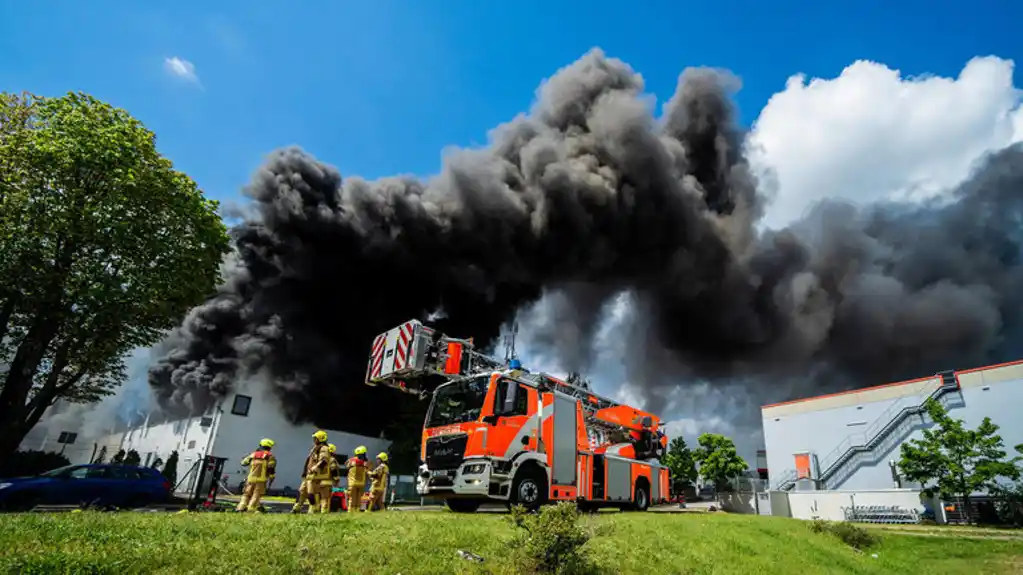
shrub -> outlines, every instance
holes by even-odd
[[[136,450],[133,449],[128,451],[124,458],[123,463],[126,465],[140,465],[141,461],[141,457]]]
[[[34,476],[47,471],[65,466],[70,465],[69,459],[60,453],[31,450],[14,452],[4,463],[3,467],[0,471],[0,477]]]
[[[530,514],[520,507],[512,508],[511,522],[520,529],[513,542],[515,547],[521,555],[524,570],[540,573],[570,574],[575,573],[592,573],[594,569],[583,553],[583,547],[589,539],[589,535],[579,523],[579,515],[575,503],[560,503],[556,505],[543,507],[538,514]]]
[[[169,456],[162,469],[162,474],[172,486],[176,486],[177,480],[177,471],[179,456],[178,451],[174,450]]]
[[[874,545],[878,542],[878,538],[867,530],[854,524],[842,521],[836,522],[831,522],[816,518],[809,522],[809,527],[812,532],[819,533],[828,533],[836,537],[854,549],[861,550],[868,548]]]

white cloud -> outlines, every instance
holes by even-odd
[[[947,190],[967,177],[971,167],[984,153],[1023,139],[1023,109],[1020,91],[1012,85],[1013,61],[990,57],[971,59],[956,78],[929,77],[909,78],[879,63],[860,61],[845,68],[836,78],[806,80],[804,75],[791,76],[784,90],[774,95],[759,115],[750,138],[750,158],[757,172],[773,172],[768,192],[776,194],[765,221],[771,227],[780,227],[799,217],[815,200],[837,198],[863,203],[881,199],[919,199]],[[624,295],[618,298],[597,332],[597,357],[589,373],[598,391],[617,400],[656,412],[664,421],[669,436],[683,435],[692,443],[701,432],[721,433],[734,438],[741,455],[751,460],[762,443],[758,405],[787,398],[788,386],[778,385],[754,393],[739,386],[686,381],[656,397],[646,397],[628,381],[620,362],[627,352],[621,339],[629,324],[630,298]],[[529,358],[554,369],[559,361],[548,350],[530,349]],[[530,327],[525,316],[521,334],[524,349],[529,349]]]
[[[172,75],[188,82],[198,84],[199,80],[193,63],[187,60],[174,56],[165,59],[164,64],[165,70]]]
[[[937,77],[903,78],[899,72],[879,63],[859,61],[845,68],[837,78],[807,80],[803,74],[790,77],[784,90],[774,95],[758,116],[751,139],[751,159],[758,170],[772,169],[776,178],[777,193],[764,222],[770,227],[779,227],[802,215],[814,201],[827,197],[863,202],[881,199],[922,199],[962,182],[979,156],[1023,138],[1023,109],[1020,105],[1021,92],[1013,86],[1013,61],[991,57],[971,59],[956,78]]]

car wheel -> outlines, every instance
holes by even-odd
[[[477,511],[481,504],[480,501],[468,499],[448,499],[445,503],[450,510],[456,513],[473,513]]]
[[[536,470],[527,468],[517,475],[513,483],[511,497],[511,505],[521,505],[531,512],[536,511],[547,501],[547,484],[546,477]]]
[[[6,506],[7,509],[11,511],[22,512],[30,511],[41,502],[41,498],[38,493],[26,492],[12,496]]]

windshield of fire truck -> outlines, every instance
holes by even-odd
[[[427,416],[426,425],[429,428],[478,420],[487,392],[490,375],[485,375],[469,379],[453,382],[437,388]]]

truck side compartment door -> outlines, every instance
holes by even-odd
[[[532,421],[529,416],[530,408],[530,388],[510,379],[503,379],[498,383],[494,398],[493,413],[496,417],[496,421],[488,428],[487,454],[498,458],[511,457],[519,451],[527,448],[521,438],[531,438],[532,434],[526,428]]]

